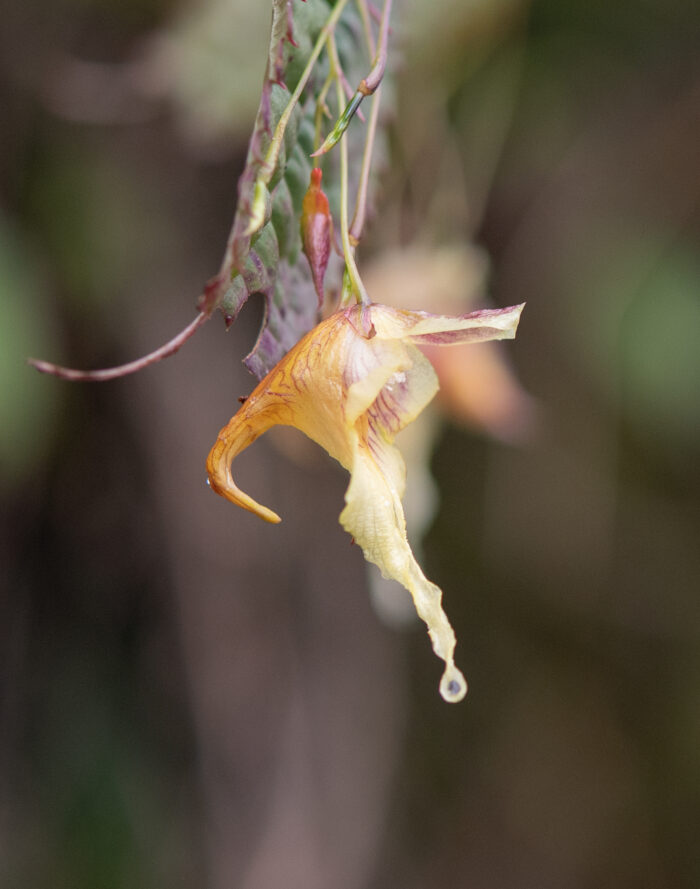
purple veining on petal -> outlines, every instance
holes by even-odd
[[[374,349],[369,346],[367,341],[358,330],[351,313],[346,313],[346,319],[348,324],[358,336],[348,336],[348,347],[343,366],[343,384],[347,390],[355,383],[367,376],[374,367],[378,366],[380,360]]]
[[[370,432],[368,435],[366,440],[367,446],[376,464],[382,469],[384,462],[382,458],[382,447],[376,438],[376,434],[370,425]]]
[[[372,312],[375,306],[358,305],[354,305],[344,310],[347,320],[357,335],[369,340],[376,336],[376,331],[372,319]]]
[[[459,320],[474,319],[503,316],[512,312],[514,308],[518,308],[518,306],[513,306],[511,307],[493,309],[482,309],[463,314],[456,316]]]
[[[370,416],[375,422],[379,422],[384,429],[393,437],[402,427],[400,410],[398,401],[393,392],[388,391],[386,385],[382,390],[369,411]],[[396,384],[402,388],[402,394],[406,387],[406,375],[402,372],[403,382]]]
[[[475,327],[459,330],[449,330],[441,332],[411,335],[409,340],[417,345],[448,345],[506,338],[510,335],[501,328],[491,327]]]
[[[371,306],[362,305],[360,308],[360,323],[363,335],[368,339],[372,339],[376,334],[376,330],[372,321]]]

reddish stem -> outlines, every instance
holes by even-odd
[[[191,323],[167,343],[150,353],[132,362],[111,368],[88,371],[67,368],[44,361],[30,358],[27,362],[40,372],[71,381],[105,381],[122,377],[136,372],[177,352],[184,344],[211,315],[201,312]]]

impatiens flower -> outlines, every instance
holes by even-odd
[[[494,342],[477,349],[442,350],[428,345],[422,348],[437,372],[440,388],[438,406],[454,423],[464,423],[506,443],[515,444],[528,440],[537,425],[537,405],[523,388],[499,345]],[[382,302],[410,309],[426,308],[436,313],[461,314],[484,302],[487,289],[488,257],[482,249],[465,242],[437,247],[412,245],[383,252],[363,269],[362,278],[369,292],[381,294]]]
[[[368,306],[356,305],[336,312],[303,337],[260,383],[220,434],[206,461],[210,484],[216,492],[269,522],[280,522],[278,515],[239,490],[231,475],[231,461],[270,427],[277,424],[294,426],[323,447],[352,474],[340,521],[370,561],[377,565],[385,576],[401,583],[412,595],[417,612],[427,626],[435,653],[446,663],[439,689],[444,699],[455,703],[464,697],[468,685],[454,662],[455,634],[441,606],[442,590],[425,578],[407,542],[402,500],[405,484],[405,464],[393,441],[398,432],[415,419],[438,391],[437,375],[418,345],[451,345],[514,337],[522,306],[477,312],[455,317],[400,310],[376,304]]]

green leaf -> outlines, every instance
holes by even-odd
[[[233,322],[249,297],[256,292],[264,294],[266,310],[257,343],[245,360],[246,366],[260,378],[317,322],[318,302],[307,261],[301,249],[300,220],[302,200],[308,186],[314,146],[314,118],[318,97],[328,74],[328,61],[322,51],[285,129],[279,151],[271,170],[265,161],[275,130],[301,77],[320,34],[336,4],[327,0],[273,0],[271,38],[260,104],[250,142],[246,164],[238,184],[238,204],[226,252],[219,274],[209,283],[199,307],[209,312],[219,307],[228,323]],[[352,3],[347,3],[335,27],[336,41],[346,76],[352,84],[365,75],[370,63],[360,19]],[[365,129],[361,124],[349,130],[350,184],[358,178]],[[330,157],[324,165],[324,179],[332,208],[337,212],[338,174],[336,158]],[[334,270],[339,288],[342,268]]]

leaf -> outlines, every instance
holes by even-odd
[[[303,198],[309,184],[314,146],[314,118],[318,96],[328,74],[328,63],[323,52],[317,61],[287,125],[278,154],[271,169],[264,163],[273,135],[306,66],[321,31],[337,4],[324,0],[273,0],[271,37],[259,108],[249,146],[246,164],[238,184],[238,204],[220,273],[208,284],[198,306],[206,313],[220,308],[228,325],[234,321],[252,293],[264,294],[265,316],[256,344],[244,364],[261,379],[293,345],[317,322],[318,301],[307,261],[301,250],[300,220]],[[351,82],[362,77],[369,63],[361,22],[352,4],[346,5],[334,29],[343,69]],[[364,132],[361,128],[349,133],[350,183],[358,177]],[[323,168],[332,211],[338,210],[337,158],[330,157]],[[340,285],[340,269],[335,269],[335,278]],[[329,268],[329,280],[335,280]]]

